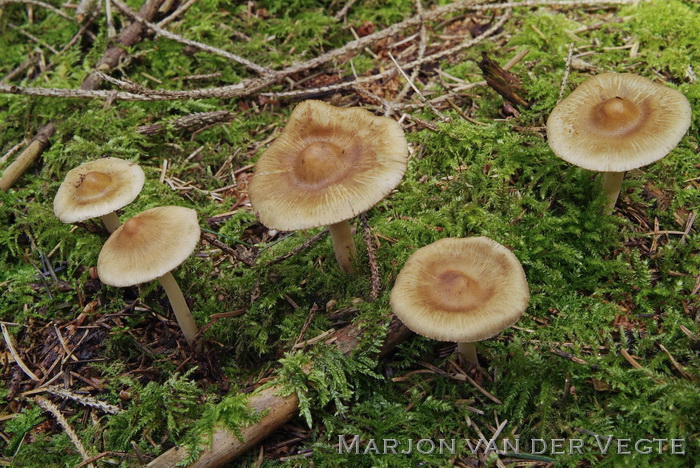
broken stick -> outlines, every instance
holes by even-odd
[[[272,386],[251,395],[248,401],[249,406],[257,412],[268,411],[258,422],[246,427],[240,428],[244,439],[239,439],[230,431],[224,428],[217,429],[213,436],[211,445],[206,445],[195,462],[189,468],[204,467],[211,468],[221,466],[246,452],[263,440],[277,429],[298,414],[299,408],[299,401],[296,394],[285,396],[280,395],[282,388],[278,386]],[[334,343],[342,353],[348,354],[358,346],[361,332],[355,325],[349,325],[336,331],[329,339],[335,339]],[[384,356],[413,333],[398,320],[395,316],[390,324],[384,344],[380,350],[379,357]],[[148,464],[146,468],[169,468],[177,465],[190,456],[187,451],[181,448],[176,447],[169,450]]]

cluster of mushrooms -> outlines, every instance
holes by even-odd
[[[380,202],[400,183],[406,169],[409,149],[400,125],[390,118],[375,116],[362,108],[338,108],[320,101],[309,100],[296,105],[283,132],[260,157],[249,185],[249,198],[258,218],[267,228],[288,231],[328,226],[339,268],[353,274],[356,250],[349,220]],[[457,342],[458,353],[471,362],[478,365],[474,342],[490,338],[516,322],[529,304],[529,288],[522,265],[508,248],[486,237],[466,238],[445,238],[414,251],[397,277],[390,299],[392,310],[410,330],[433,339]],[[625,171],[655,162],[675,147],[690,126],[691,109],[686,98],[679,92],[636,75],[604,73],[587,80],[554,108],[547,121],[548,142],[556,155],[573,164],[604,173],[603,188],[608,198],[606,211],[613,212]],[[144,182],[143,172],[135,165],[112,157],[82,165],[68,174],[55,199],[55,213],[64,222],[75,222],[100,215],[111,234],[98,258],[98,274],[105,284],[123,287],[159,278],[166,291],[187,341],[192,344],[197,330],[181,292],[169,272],[191,254],[200,235],[195,211],[177,207],[153,208],[130,219],[121,227],[114,211],[133,201]]]
[[[188,208],[176,206],[156,207],[137,214],[121,225],[116,211],[131,203],[139,194],[145,182],[144,172],[138,165],[118,158],[109,157],[86,163],[68,172],[54,199],[54,212],[58,219],[65,223],[74,223],[97,217],[101,218],[110,235],[99,254],[97,268],[99,278],[105,284],[117,287],[127,287],[158,279],[166,292],[178,322],[188,343],[193,345],[198,330],[182,292],[171,272],[193,252],[200,238],[200,229],[196,212]]]

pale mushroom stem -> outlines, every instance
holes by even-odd
[[[328,227],[332,238],[332,241],[335,254],[340,267],[344,272],[352,274],[354,270],[352,263],[353,258],[356,256],[356,248],[354,242],[350,225],[348,220],[333,224]]]
[[[479,366],[478,358],[475,346],[473,342],[458,342],[457,347],[458,353],[467,360],[474,364],[474,365]]]
[[[104,224],[106,228],[110,234],[116,230],[121,224],[119,218],[115,212],[111,212],[111,213],[101,216],[101,219]]]
[[[605,210],[605,214],[611,214],[614,210],[621,188],[624,176],[624,172],[605,172],[603,179],[603,189],[609,201],[606,205]]]
[[[172,274],[169,272],[158,279],[163,287],[169,299],[178,323],[182,329],[184,337],[189,345],[193,344],[195,335],[198,333],[198,329],[188,307],[182,292]]]

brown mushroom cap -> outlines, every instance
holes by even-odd
[[[153,280],[171,271],[183,262],[194,250],[200,238],[200,229],[196,212],[192,209],[175,206],[167,206],[149,209],[134,216],[112,233],[104,245],[98,257],[97,269],[100,280],[105,284],[118,287],[125,287]]]
[[[367,210],[386,196],[400,181],[406,169],[408,148],[403,131],[398,123],[388,118],[375,116],[362,108],[338,108],[320,101],[309,100],[296,105],[283,132],[261,156],[256,164],[255,173],[249,185],[248,195],[261,222],[267,227],[282,230],[306,229],[341,222]]]
[[[419,249],[412,254],[399,274],[391,294],[391,306],[393,311],[406,326],[418,334],[441,341],[472,342],[489,338],[515,323],[523,313],[529,303],[529,289],[523,268],[513,253],[502,245],[486,237],[467,238],[445,238]]]
[[[678,91],[633,74],[602,73],[584,82],[554,108],[547,121],[547,136],[550,147],[561,158],[573,164],[586,169],[603,172],[622,172],[644,166],[661,159],[675,147],[689,128],[691,119],[691,110],[688,100]]]
[[[73,223],[108,214],[125,206],[135,199],[144,185],[145,177],[143,170],[135,163],[112,157],[108,157],[85,163],[69,171],[58,190],[54,200],[54,212],[58,219],[64,223]]]

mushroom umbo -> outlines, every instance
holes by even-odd
[[[609,200],[606,209],[608,213],[612,212],[618,197],[625,171],[648,165],[666,156],[679,142],[690,126],[691,118],[691,109],[688,101],[682,93],[634,74],[603,73],[590,78],[583,83],[553,109],[547,121],[547,135],[549,144],[555,154],[566,161],[583,168],[604,173],[603,188]]]
[[[335,254],[341,269],[349,273],[353,272],[352,259],[356,252],[348,220],[367,210],[389,194],[400,181],[406,169],[408,149],[403,131],[398,123],[386,117],[378,117],[361,108],[338,108],[320,101],[309,100],[296,105],[283,132],[260,157],[256,165],[254,175],[250,182],[248,195],[259,219],[268,228],[287,231],[308,229],[328,225],[332,237]]]
[[[59,188],[54,199],[54,212],[58,219],[64,223],[75,223],[99,216],[110,233],[114,232],[120,225],[119,219],[115,212],[133,201],[139,194],[144,184],[145,178],[143,170],[135,163],[112,157],[107,157],[85,163],[69,171]]]
[[[486,237],[445,238],[419,249],[411,255],[398,276],[390,296],[390,304],[395,315],[410,329],[419,334],[436,340],[457,342],[459,353],[474,364],[478,364],[477,354],[473,343],[489,338],[515,323],[524,312],[529,302],[529,289],[523,268],[513,253],[502,245]]]
[[[196,212],[189,208],[174,206],[167,206],[149,209],[136,215],[114,231],[103,246],[98,258],[97,269],[100,280],[105,284],[117,287],[126,287],[158,279],[169,298],[173,311],[187,341],[191,346],[198,330],[181,290],[170,271],[187,259],[194,250],[200,238],[200,229]]]

